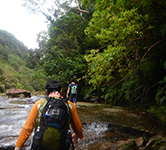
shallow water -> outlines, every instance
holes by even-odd
[[[99,106],[91,107],[85,107],[81,102],[77,104],[77,111],[79,115],[80,120],[83,126],[83,130],[84,138],[78,141],[79,142],[75,145],[77,150],[90,150],[99,149],[104,141],[116,141],[120,139],[127,139],[133,137],[138,137],[144,134],[156,134],[160,129],[164,134],[165,130],[155,125],[155,122],[151,122],[150,118],[147,119],[145,116],[139,114],[135,114],[128,111],[124,108],[121,107],[105,108]],[[17,138],[22,127],[25,122],[33,104],[43,96],[34,96],[30,98],[19,99],[21,98],[8,99],[0,96],[0,150],[2,147],[5,148],[12,146],[16,143]],[[30,139],[26,142],[27,148],[26,146],[25,150],[31,149],[30,148],[31,139],[33,134],[31,134]],[[88,106],[91,104],[87,102]]]
[[[39,97],[32,97],[31,99],[27,98],[28,99],[22,99],[18,98],[8,99],[4,97],[0,97],[0,147],[5,147],[14,146],[16,142],[18,136],[22,127],[25,122],[28,115],[30,111],[34,101],[36,101],[41,98]],[[30,101],[31,101],[31,103],[27,102]],[[22,104],[19,104],[20,103]]]

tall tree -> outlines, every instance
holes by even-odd
[[[81,80],[82,76],[85,74],[86,70],[86,64],[85,60],[83,56],[85,54],[86,50],[90,49],[91,45],[92,42],[87,38],[84,32],[84,30],[87,26],[88,22],[91,18],[92,13],[85,13],[81,11],[75,9],[71,9],[58,18],[50,25],[48,33],[49,38],[44,38],[43,34],[39,33],[39,42],[40,46],[39,50],[35,50],[32,54],[31,61],[27,61],[33,63],[27,65],[34,67],[38,66],[33,76],[33,82],[38,82],[40,77],[44,78],[39,81],[43,84],[43,80],[53,78],[59,79],[65,86],[67,89],[67,85],[70,81],[71,77],[75,77],[76,79]],[[87,11],[89,8],[91,12],[94,5],[90,5],[92,7],[88,6]],[[86,8],[87,7],[82,4],[82,8]],[[80,84],[84,84],[83,82]],[[37,57],[39,56],[40,58]]]

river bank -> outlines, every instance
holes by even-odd
[[[119,123],[125,125],[129,125],[135,128],[137,128],[145,130],[149,132],[149,131],[153,133],[163,134],[164,137],[166,135],[166,131],[165,126],[164,126],[157,121],[156,118],[155,118],[148,113],[149,112],[143,111],[134,111],[134,110],[130,108],[130,110],[128,107],[116,106],[111,107],[107,104],[94,103],[86,102],[77,102],[77,106],[75,107],[84,109],[87,108],[95,108],[99,111],[103,113],[108,115],[108,118],[112,118],[113,120],[113,122]],[[80,113],[79,115],[81,115]],[[79,111],[78,112],[79,114]]]

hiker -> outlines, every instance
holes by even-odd
[[[31,150],[46,150],[48,149],[55,150],[58,148],[49,148],[50,144],[54,147],[59,144],[58,150],[67,150],[67,148],[64,148],[65,143],[63,143],[67,140],[63,138],[65,137],[66,138],[69,127],[67,127],[69,124],[69,118],[67,118],[67,122],[64,121],[64,117],[60,117],[64,114],[66,115],[66,113],[61,113],[62,111],[64,112],[65,110],[68,111],[70,110],[72,118],[71,117],[70,125],[73,129],[73,133],[70,137],[72,138],[68,141],[74,142],[73,143],[69,145],[73,145],[77,142],[78,138],[82,139],[83,137],[82,130],[82,126],[79,119],[76,109],[71,101],[67,101],[65,104],[62,100],[61,95],[62,91],[61,84],[59,81],[55,80],[48,80],[45,87],[45,90],[47,97],[37,101],[33,106],[29,115],[20,133],[17,141],[14,150],[20,150],[23,146],[24,148],[24,144],[28,138],[31,134],[34,128],[35,128],[35,134],[33,138],[33,142],[32,146]],[[37,144],[36,142],[35,144],[35,139],[39,139],[40,138],[35,138],[35,136],[43,135],[42,130],[43,129],[45,129],[44,135],[42,138],[42,147],[41,147],[37,149],[33,147],[33,145]],[[48,111],[50,108],[50,111],[52,106],[53,108],[53,103],[51,106],[50,103],[56,102],[60,104],[64,107],[64,110],[61,110],[61,108],[56,109],[56,108],[50,112]],[[51,118],[51,117],[57,115],[58,119],[59,122],[54,123],[54,124],[51,122],[47,124],[47,127],[42,127],[42,125],[47,123]],[[61,139],[58,141],[54,141],[54,143],[50,143],[50,141],[55,139],[56,138],[60,137],[60,135],[63,135]],[[64,124],[65,129],[58,130],[61,126],[59,125]],[[45,135],[49,133],[49,130],[53,133],[52,135]],[[53,138],[49,139],[48,140],[48,136],[52,136],[53,135],[54,136]],[[49,117],[49,115],[53,115],[48,119],[45,119],[45,118]],[[38,140],[40,147],[41,145],[41,139],[40,141]],[[45,120],[44,124],[42,120],[44,118]],[[52,127],[57,126],[57,129],[56,129]],[[44,140],[47,140],[47,142],[43,143]],[[47,148],[43,148],[43,145],[47,146],[45,147]],[[70,107],[65,107],[67,106],[66,103]],[[65,108],[69,108],[68,110]]]
[[[71,80],[71,83],[69,84],[66,96],[66,98],[70,98],[69,99],[74,105],[76,108],[77,96],[79,88],[77,84],[76,85],[75,80],[73,77]]]

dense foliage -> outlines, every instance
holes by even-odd
[[[91,54],[86,56],[86,60],[88,61],[88,73],[86,77],[91,84],[98,90],[105,100],[107,102],[114,104],[122,103],[139,104],[139,108],[143,106],[149,110],[149,106],[153,106],[150,112],[155,113],[162,121],[166,121],[163,112],[163,106],[165,102],[165,74],[166,72],[165,67],[166,53],[165,48],[166,44],[165,40],[166,32],[165,19],[166,15],[165,10],[166,6],[166,2],[162,0],[158,1],[153,0],[149,1],[143,1],[131,0],[127,1],[123,0],[117,0],[115,5],[110,1],[104,1],[97,2],[96,9],[90,22],[85,31],[87,35],[97,40],[104,49],[95,49],[91,50]]]

